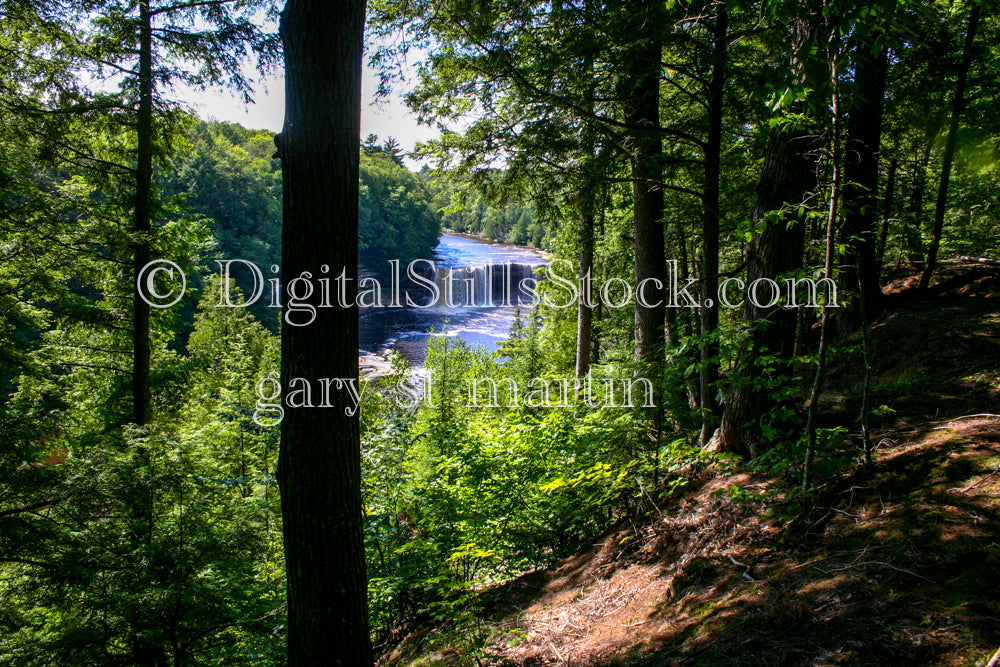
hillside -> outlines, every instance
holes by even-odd
[[[859,453],[854,435],[862,372],[853,338],[839,342],[822,402],[824,426],[843,426],[847,432],[824,450],[826,474],[808,512],[802,513],[788,494],[793,476],[757,473],[742,465],[725,471],[718,464],[687,472],[687,485],[645,515],[625,520],[591,547],[547,570],[533,572],[483,594],[482,624],[476,632],[431,625],[411,628],[408,637],[383,658],[382,665],[985,665],[1000,645],[1000,605],[995,586],[1000,565],[1000,343],[1000,271],[993,266],[949,264],[925,299],[917,299],[913,276],[901,276],[887,288],[891,304],[871,329],[874,404],[892,408],[874,425],[874,467],[858,467]]]

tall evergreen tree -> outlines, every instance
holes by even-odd
[[[132,228],[132,279],[135,289],[132,296],[132,422],[143,426],[152,419],[150,375],[150,305],[140,297],[136,284],[142,271],[151,259],[156,235],[154,219],[159,208],[153,181],[154,163],[158,149],[169,143],[168,127],[173,106],[163,97],[164,84],[186,83],[199,87],[223,84],[250,99],[250,85],[242,76],[241,66],[247,53],[256,51],[265,67],[276,57],[276,37],[258,27],[259,14],[267,10],[267,0],[250,1],[222,0],[207,2],[125,2],[111,0],[93,8],[98,16],[84,16],[93,32],[88,41],[87,55],[99,75],[109,70],[122,76],[122,92],[127,104],[134,105],[127,124],[134,129]]]
[[[814,0],[794,3],[797,10],[791,17],[787,29],[791,40],[786,73],[787,89],[804,100],[793,111],[801,120],[776,125],[769,134],[762,172],[759,178],[753,219],[761,228],[746,247],[747,262],[746,281],[748,285],[759,279],[776,280],[790,275],[802,266],[806,224],[802,213],[818,184],[816,162],[820,143],[815,124],[801,121],[802,117],[815,120],[817,94],[824,80],[817,78],[815,48],[821,18],[819,4]],[[796,323],[796,312],[779,306],[760,307],[747,298],[743,313],[750,326],[749,336],[737,362],[721,421],[719,440],[723,449],[751,457],[761,453],[767,448],[760,421],[774,404],[775,388],[767,386],[767,378],[783,383],[794,348]]]
[[[318,308],[315,321],[305,324],[286,311],[282,329],[282,386],[287,389],[296,377],[317,386],[324,379],[351,383],[358,390],[358,313],[356,304],[358,265],[358,207],[361,75],[365,1],[289,0],[282,14],[280,28],[286,62],[286,102],[284,126],[276,141],[283,168],[283,212],[282,269],[288,280],[304,275],[319,277],[325,265],[334,276],[344,270],[353,279],[347,292],[348,307]],[[323,664],[356,667],[372,664],[366,600],[367,589],[362,519],[359,418],[352,405],[348,388],[332,388],[330,408],[288,408],[283,423],[278,469],[285,541],[288,611],[288,662],[292,667]]]

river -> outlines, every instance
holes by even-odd
[[[538,250],[491,243],[461,235],[444,233],[431,258],[437,276],[428,271],[427,278],[437,284],[442,294],[436,303],[426,308],[377,308],[362,315],[360,322],[360,345],[363,357],[384,357],[386,350],[395,350],[413,366],[422,366],[428,341],[433,332],[439,334],[445,331],[471,345],[479,345],[493,351],[507,337],[515,316],[519,282],[531,276],[534,269],[547,263],[544,254]],[[429,299],[429,287],[419,287],[418,292]],[[493,306],[484,304],[486,293],[492,294]],[[529,298],[522,293],[520,300],[525,303]]]

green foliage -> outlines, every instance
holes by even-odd
[[[361,164],[359,253],[366,266],[377,273],[386,274],[390,271],[389,261],[398,259],[404,268],[412,259],[429,258],[431,249],[437,244],[440,231],[440,222],[431,204],[431,196],[419,179],[390,155],[373,153],[362,155]]]
[[[277,317],[264,298],[248,309],[214,308],[221,282],[213,259],[246,259],[267,272],[280,261],[281,176],[272,134],[226,123],[196,121],[157,95],[155,220],[149,240],[130,233],[135,194],[136,4],[87,4],[83,16],[60,3],[5,3],[0,25],[0,280],[0,603],[0,662],[7,664],[127,664],[140,646],[156,661],[192,664],[280,664],[283,660],[283,568],[275,471],[279,432],[254,422],[256,381],[278,369]],[[802,405],[813,362],[808,315],[798,342],[805,356],[761,353],[744,377],[734,372],[748,326],[741,309],[724,309],[718,331],[701,333],[696,309],[673,308],[668,315],[670,345],[654,364],[636,365],[634,308],[595,308],[592,379],[656,378],[656,410],[525,404],[526,388],[535,379],[559,382],[574,372],[577,310],[542,305],[518,314],[508,340],[492,355],[443,334],[432,336],[424,369],[411,373],[401,360],[364,395],[362,414],[364,506],[372,633],[379,642],[409,619],[452,622],[467,658],[483,661],[488,638],[484,589],[572,552],[625,515],[648,510],[688,481],[687,471],[711,464],[724,473],[733,461],[701,450],[697,444],[700,350],[718,342],[723,392],[746,383],[768,397],[768,408],[753,416],[762,453],[749,468],[797,483],[803,459]],[[633,179],[634,129],[623,123],[631,97],[635,7],[630,3],[416,2],[372,2],[374,33],[410,30],[393,48],[427,47],[430,53],[408,100],[425,120],[464,120],[420,151],[440,167],[410,173],[395,139],[370,136],[361,143],[361,260],[370,271],[386,272],[390,261],[428,257],[442,226],[497,241],[543,247],[575,269],[581,260],[581,213],[593,212],[594,280],[635,281],[635,194],[647,185]],[[890,48],[882,156],[898,159],[896,199],[889,208],[887,265],[925,240],[967,4],[855,3],[823,5],[822,24],[794,55],[789,53],[789,27],[803,17],[801,2],[730,3],[720,186],[721,274],[745,277],[748,249],[771,224],[801,224],[806,240],[799,275],[813,275],[822,261],[831,163],[826,145],[815,144],[816,189],[784,203],[786,211],[754,211],[759,175],[774,133],[803,129],[832,138],[828,85],[832,54],[838,49],[844,121],[852,120],[860,42],[872,36]],[[678,260],[678,282],[702,278],[708,69],[719,2],[707,9],[667,2],[659,86],[663,216],[668,258]],[[978,39],[945,220],[944,253],[988,256],[997,254],[997,109],[994,86],[998,21],[987,16]],[[185,7],[158,13],[154,71],[158,94],[172,81],[248,89],[238,66],[245,45],[273,58],[274,41],[247,18],[260,2]],[[131,252],[146,239],[157,257],[173,258],[193,279],[190,300],[153,315],[154,422],[147,431],[129,431]],[[857,448],[843,428],[819,429],[817,475],[832,474],[857,459]],[[720,495],[741,503],[773,502],[749,488],[732,485]],[[809,498],[793,490],[772,511],[791,517]],[[800,60],[808,76],[792,76],[791,60]],[[236,274],[237,288],[249,292],[247,274]],[[841,254],[855,239],[836,238]]]
[[[553,562],[596,536],[620,515],[644,507],[661,492],[654,480],[673,474],[691,461],[709,460],[681,439],[652,454],[644,439],[647,425],[640,411],[619,408],[591,409],[582,404],[532,408],[511,399],[516,386],[522,390],[531,377],[554,378],[540,342],[543,328],[536,312],[521,317],[502,349],[492,356],[444,334],[432,336],[427,355],[419,406],[400,409],[397,399],[414,391],[399,361],[392,376],[380,379],[364,405],[363,459],[370,591],[375,635],[380,638],[402,619],[418,614],[436,623],[452,621],[453,639],[468,642],[469,655],[483,649],[479,591],[486,585],[506,581],[527,570]],[[493,380],[499,388],[494,405],[484,391],[472,401],[470,384]],[[620,375],[620,369],[599,367],[597,377]],[[684,479],[677,477],[668,488],[681,488]]]
[[[204,258],[203,272],[219,274],[219,267],[213,259],[242,259],[252,262],[268,277],[271,265],[280,265],[281,233],[281,178],[279,161],[273,157],[274,150],[273,135],[268,131],[249,130],[232,123],[198,121],[192,125],[186,137],[190,147],[176,154],[173,167],[157,174],[165,195],[175,197],[195,216],[206,221],[215,243],[214,254]],[[272,309],[267,309],[268,299],[263,298],[248,308],[269,328],[275,332],[279,321]],[[253,285],[250,272],[237,269],[231,273],[244,294],[252,293]]]
[[[232,123],[195,123],[188,136],[192,148],[178,154],[175,167],[160,176],[166,194],[177,196],[195,216],[208,221],[216,244],[214,259],[244,259],[256,265],[267,279],[273,266],[281,266],[281,184],[280,163],[274,156],[273,133],[260,130],[249,130]],[[396,154],[363,147],[361,166],[359,254],[361,261],[373,272],[388,275],[390,260],[399,260],[403,268],[413,259],[428,258],[438,240],[440,224],[429,194],[421,181],[404,167]],[[279,322],[267,293],[249,308],[271,331],[276,332]],[[251,294],[254,286],[252,274],[237,265],[232,274],[244,294]],[[219,266],[210,259],[203,264],[206,271],[219,273]]]
[[[255,378],[277,365],[277,341],[245,311],[213,308],[211,279],[184,357],[163,349],[155,358],[156,394],[166,417],[149,431],[108,432],[92,414],[102,409],[91,377],[74,374],[59,378],[58,388],[74,401],[75,427],[64,429],[50,446],[69,455],[65,462],[49,467],[25,466],[3,459],[13,474],[7,478],[13,493],[5,497],[0,525],[0,570],[4,572],[0,660],[7,664],[112,664],[130,660],[137,641],[153,654],[205,665],[280,663],[283,655],[283,584],[280,513],[273,475],[277,449],[276,431],[260,428],[252,419]],[[24,379],[17,401],[24,401],[29,386]],[[13,432],[16,440],[32,437],[31,431]],[[38,452],[20,460],[38,461]]]
[[[487,181],[499,181],[502,177],[500,173],[480,175],[478,181],[468,178],[455,171],[441,171],[431,180],[431,171],[425,168],[421,175],[428,180],[429,187],[434,194],[434,203],[441,215],[442,225],[451,231],[476,235],[496,242],[545,248],[549,247],[550,233],[548,227],[540,219],[534,207],[518,196],[503,196],[496,184]]]
[[[281,576],[274,529],[267,529],[268,517],[265,506],[245,496],[217,465],[211,448],[183,444],[164,435],[129,434],[122,442],[108,442],[109,447],[69,458],[58,470],[58,496],[36,519],[52,525],[44,552],[35,554],[39,564],[10,571],[4,579],[4,639],[0,647],[0,656],[5,664],[112,664],[129,656],[134,641],[141,641],[157,653],[200,664],[255,664],[255,657],[280,655]]]

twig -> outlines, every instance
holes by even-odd
[[[633,600],[629,599],[624,603],[617,607],[612,611],[605,614],[604,613],[604,617],[608,617],[616,613],[627,606]]]
[[[748,570],[751,568],[747,565],[741,562],[736,560],[732,555],[728,555],[728,558],[732,564],[742,567]]]
[[[759,583],[761,580],[754,579],[749,573],[751,569],[751,566],[738,561],[731,555],[728,555],[728,559],[735,565],[744,568],[744,572],[742,574],[743,577],[752,583]]]
[[[868,565],[881,565],[897,571],[911,575],[929,582],[930,583],[935,583],[933,580],[906,569],[896,567],[887,563],[879,561],[864,561],[862,562],[833,569],[826,571],[826,573],[840,571]]]
[[[986,413],[981,413],[979,414],[965,415],[949,419],[925,422],[925,424],[934,424],[951,423],[962,419],[983,418],[995,418],[1000,419],[1000,414]],[[885,433],[918,433],[927,430],[926,426],[922,427],[907,429],[898,429],[886,430]]]
[[[560,654],[552,641],[549,641],[549,645],[552,649],[555,655],[560,662],[565,662],[564,658]]]
[[[657,512],[660,517],[663,517],[663,513],[649,494],[645,489],[640,478],[637,475],[636,480],[642,493],[644,494]]]
[[[985,476],[964,489],[960,490],[963,493],[967,492],[983,483],[988,479],[1000,473],[1000,468]]]
[[[833,556],[827,556],[815,560],[811,560],[791,566],[789,569],[797,569],[815,564],[827,560]]]
[[[833,554],[814,560],[810,560],[793,566],[789,569],[796,569],[816,564],[834,557],[834,556],[854,553],[858,553],[862,556],[870,549],[876,549],[885,548],[885,545],[878,545],[874,546],[870,545],[858,550],[837,552]]]

